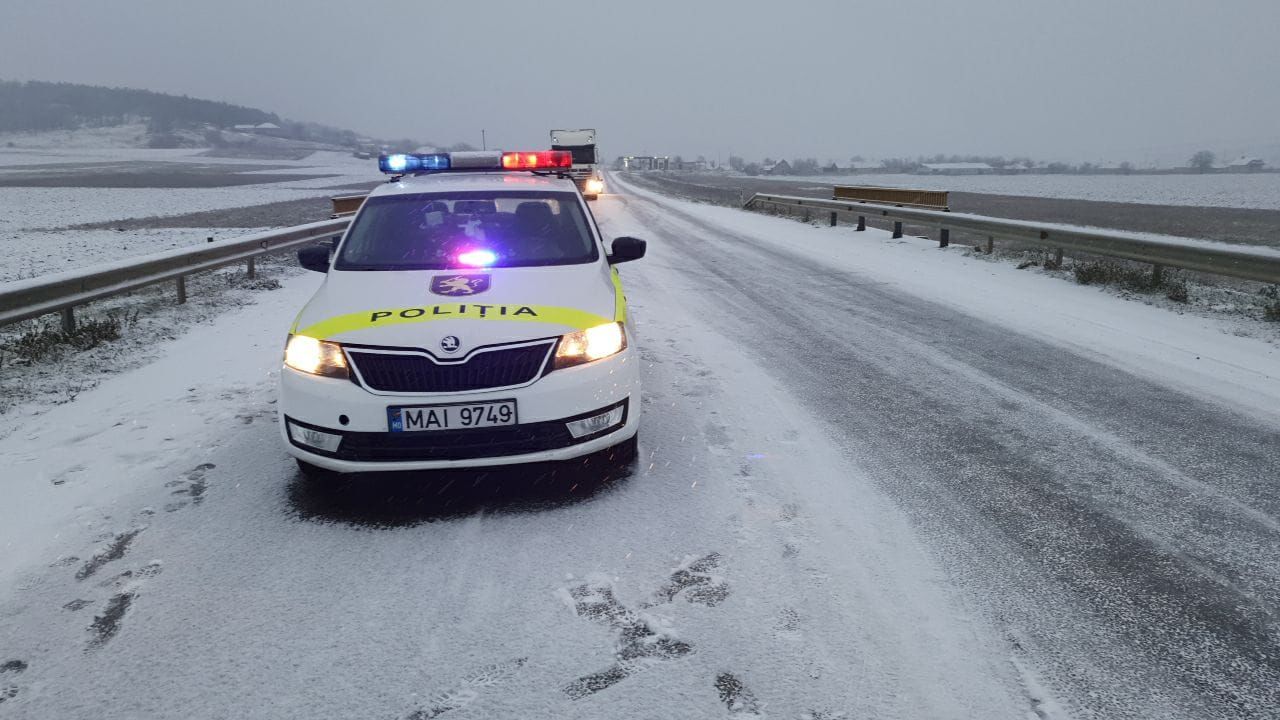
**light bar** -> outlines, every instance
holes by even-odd
[[[501,151],[458,151],[449,154],[450,162],[450,169],[454,170],[465,169],[484,169],[491,168],[496,169],[501,167]]]
[[[407,154],[400,153],[379,155],[379,168],[381,172],[389,174],[399,174],[440,171],[450,169],[450,154],[444,153],[425,154],[413,153]]]
[[[523,152],[505,152],[502,156],[502,168],[508,170],[526,170],[568,168],[572,167],[572,154],[568,151],[527,151]]]

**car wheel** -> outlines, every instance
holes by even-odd
[[[585,200],[590,201],[594,201],[598,199],[598,195],[594,194],[584,194],[583,196]]]

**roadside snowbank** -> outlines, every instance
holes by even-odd
[[[767,176],[772,180],[829,186],[833,184],[902,187],[959,192],[1149,204],[1266,209],[1280,209],[1280,173],[1253,173],[1249,174],[1106,175],[1010,175],[937,176],[904,174],[831,175],[819,176]]]

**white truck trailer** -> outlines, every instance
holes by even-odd
[[[573,162],[569,173],[587,200],[595,200],[604,188],[603,178],[599,170],[598,152],[595,129],[554,129],[550,131],[551,139],[551,149],[568,151],[572,153]]]

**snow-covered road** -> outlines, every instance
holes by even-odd
[[[278,445],[272,400],[283,332],[319,279],[309,275],[170,343],[161,360],[111,379],[0,441],[5,476],[0,531],[0,718],[860,718],[1271,717],[1280,700],[1280,489],[1275,346],[1138,303],[868,232],[858,253],[832,251],[851,233],[655,197],[617,181],[593,208],[606,234],[648,238],[649,257],[621,269],[640,332],[646,389],[639,461],[601,486],[571,466],[370,480],[327,490],[304,485]]]

